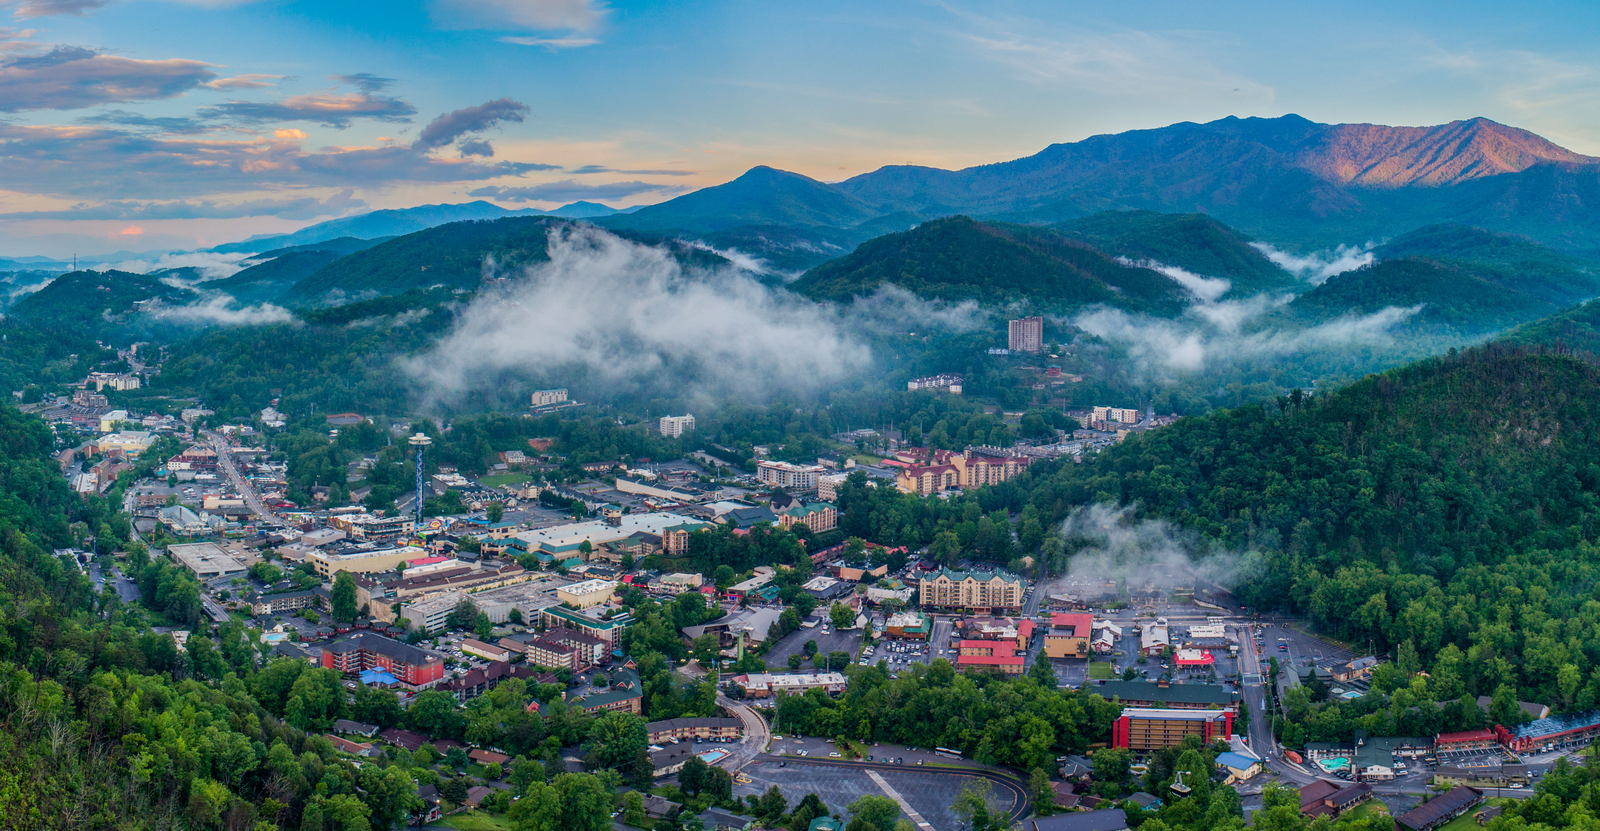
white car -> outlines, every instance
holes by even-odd
[[[835,751],[836,752],[830,752],[829,756],[833,758],[838,758],[842,756],[839,752]]]

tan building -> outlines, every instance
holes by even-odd
[[[787,529],[798,523],[802,523],[815,532],[833,531],[837,526],[838,513],[836,508],[831,504],[824,502],[810,504],[788,509],[779,513],[778,517],[780,526]]]
[[[424,549],[413,546],[398,547],[336,555],[320,551],[310,552],[306,558],[319,576],[329,579],[341,571],[361,573],[386,572],[391,571],[404,562],[426,557]]]
[[[557,599],[578,609],[584,609],[606,603],[612,598],[617,585],[616,581],[600,580],[588,580],[556,588]]]
[[[579,665],[577,650],[551,639],[541,637],[524,641],[526,649],[524,658],[528,664],[554,669],[564,668],[577,672]]]
[[[1058,613],[1051,613],[1050,627],[1044,634],[1044,653],[1052,658],[1087,658],[1089,651],[1089,643],[1092,633],[1093,616],[1087,613]]]
[[[984,609],[1021,609],[1024,587],[1020,577],[1000,572],[958,571],[942,568],[931,577],[922,578],[919,588],[919,603],[926,607]]]
[[[925,496],[940,493],[951,488],[968,488],[999,484],[1014,478],[1027,468],[1031,458],[1023,456],[995,456],[983,454],[969,448],[961,454],[937,449],[926,456],[925,462],[900,469],[896,479],[896,487],[903,492]]]
[[[462,651],[492,661],[509,661],[512,653],[504,647],[490,644],[471,638],[462,640],[460,647]]]
[[[660,546],[663,553],[669,558],[680,557],[687,553],[690,535],[694,532],[708,526],[702,523],[682,524],[662,529],[660,536]]]
[[[651,722],[647,726],[647,740],[653,744],[660,744],[674,740],[718,738],[739,738],[742,734],[742,723],[738,718],[720,717],[709,717],[705,718],[680,718]]]

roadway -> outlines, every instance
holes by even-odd
[[[231,447],[225,438],[219,434],[206,430],[204,434],[217,455],[218,465],[224,471],[233,487],[248,508],[263,524],[274,527],[281,524],[277,517],[268,510],[252,486],[239,472],[231,452]]]
[[[735,774],[766,751],[770,738],[770,728],[765,719],[750,706],[730,699],[718,692],[716,703],[730,712],[742,722],[743,738],[730,749],[730,755],[719,764]]]

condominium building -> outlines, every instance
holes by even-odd
[[[677,718],[647,723],[647,740],[653,744],[662,744],[675,740],[702,738],[739,738],[742,734],[742,721],[736,718],[724,717],[704,717],[700,718]]]
[[[404,684],[413,688],[431,685],[443,677],[444,660],[441,654],[375,634],[364,634],[324,647],[321,658],[321,667],[335,669],[348,676],[358,675],[365,670],[383,670]]]
[[[693,431],[695,427],[695,418],[691,413],[681,416],[664,416],[659,419],[659,431],[661,435],[668,437],[681,437],[683,433]]]
[[[899,469],[896,479],[896,487],[903,492],[925,496],[940,493],[953,488],[967,488],[999,484],[1014,478],[1026,469],[1031,459],[1025,456],[998,456],[980,452],[972,447],[960,453],[943,450],[936,450],[926,453],[922,462]]]
[[[1113,724],[1113,747],[1147,751],[1177,746],[1190,735],[1199,737],[1204,745],[1218,739],[1227,740],[1232,736],[1233,710],[1196,710],[1125,708]]]
[[[575,672],[579,669],[578,651],[559,642],[542,637],[523,640],[525,647],[525,662],[531,665],[552,669],[566,669]]]
[[[563,403],[568,400],[568,389],[561,389],[535,390],[531,396],[531,406],[535,408],[547,407]]]
[[[938,572],[921,580],[919,587],[919,603],[927,607],[1003,610],[1020,609],[1024,590],[1023,581],[1017,576],[1002,572],[956,571],[942,567]]]
[[[831,504],[825,502],[809,504],[788,509],[778,513],[780,526],[787,529],[798,523],[804,524],[814,532],[822,532],[834,530],[837,526],[838,513],[836,508]]]
[[[1010,350],[1026,352],[1036,354],[1043,351],[1043,332],[1044,318],[1036,316],[1010,320],[1008,330],[1008,346]]]
[[[825,470],[821,465],[799,465],[787,462],[761,461],[757,463],[757,480],[768,487],[781,488],[788,491],[816,491],[818,480]]]

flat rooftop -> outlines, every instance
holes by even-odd
[[[624,514],[616,525],[600,520],[562,525],[517,533],[513,537],[526,543],[530,550],[540,550],[550,553],[561,553],[576,550],[585,540],[594,546],[623,539],[640,532],[659,535],[666,529],[685,524],[699,526],[707,523],[676,513],[662,512],[641,514]]]
[[[204,542],[198,543],[169,545],[167,549],[169,555],[182,565],[201,577],[220,576],[247,572],[247,567],[215,543]]]

